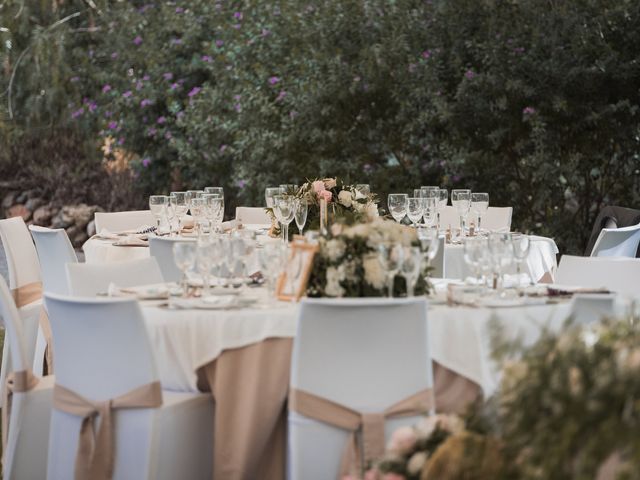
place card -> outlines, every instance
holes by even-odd
[[[289,247],[290,252],[288,261],[284,271],[280,276],[276,288],[276,295],[279,300],[292,301],[298,301],[305,293],[311,272],[315,255],[318,249],[318,245],[302,242],[292,242]]]

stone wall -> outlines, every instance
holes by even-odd
[[[67,205],[57,206],[40,197],[37,191],[30,190],[21,192],[17,191],[9,192],[2,198],[1,213],[6,218],[17,216],[21,216],[27,224],[32,224],[52,228],[65,228],[74,248],[80,248],[85,241],[95,233],[94,215],[95,211],[103,211],[100,207],[87,205],[83,203],[75,205]]]

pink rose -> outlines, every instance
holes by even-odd
[[[326,202],[330,202],[332,198],[332,192],[331,192],[327,190],[324,190],[318,193],[319,197],[324,199]]]
[[[319,180],[312,182],[312,185],[314,192],[320,196],[321,192],[325,191],[325,185],[323,181]]]
[[[388,450],[399,455],[403,455],[412,450],[415,445],[417,438],[416,433],[413,428],[408,426],[406,427],[402,427],[394,431],[389,442]]]

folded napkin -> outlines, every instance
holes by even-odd
[[[144,237],[131,235],[126,237],[119,237],[119,239],[112,244],[115,246],[119,246],[140,247],[148,247],[149,245],[147,237],[145,235]]]
[[[120,287],[113,283],[110,283],[108,289],[107,295],[111,297],[134,297],[141,300],[164,299],[168,299],[170,294],[168,285],[164,284],[157,284],[129,287]]]
[[[156,227],[144,225],[136,229],[117,232],[112,232],[107,229],[102,229],[99,233],[95,234],[92,238],[98,239],[111,240],[116,240],[120,239],[125,236],[140,236],[146,238],[148,234],[154,232],[156,229]]]

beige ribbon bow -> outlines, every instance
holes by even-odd
[[[32,282],[16,289],[11,292],[17,308],[20,308],[41,299],[43,294],[42,282]],[[53,360],[52,335],[48,315],[43,304],[39,316],[39,324],[45,337],[47,345],[45,355],[47,374],[53,374]]]
[[[289,399],[289,409],[305,416],[351,432],[342,456],[338,479],[351,474],[362,475],[362,466],[360,458],[360,448],[357,432],[362,427],[362,447],[365,465],[374,460],[378,459],[384,452],[384,426],[386,418],[418,415],[426,413],[434,406],[433,393],[432,389],[426,389],[396,403],[381,413],[361,413],[329,400],[301,390],[290,390]]]
[[[98,402],[91,401],[59,385],[54,385],[53,402],[54,408],[82,418],[75,468],[75,480],[107,480],[112,478],[115,458],[114,433],[112,410],[127,408],[155,408],[162,405],[162,390],[159,382],[153,382],[137,388],[116,398]],[[102,419],[96,435],[95,430],[95,423],[98,416]]]
[[[6,385],[4,392],[3,404],[1,421],[2,423],[2,440],[3,462],[4,464],[4,454],[6,454],[7,448],[9,423],[11,408],[12,397],[13,393],[23,393],[32,390],[38,383],[38,379],[34,376],[30,370],[11,372],[6,379]]]

